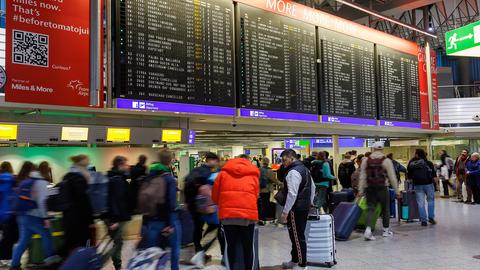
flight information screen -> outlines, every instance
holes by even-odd
[[[231,107],[235,107],[233,49],[233,3],[228,0],[164,0],[160,1],[142,0],[117,0],[116,27],[116,78],[115,93],[117,98],[124,98],[192,104]]]
[[[381,46],[377,46],[378,64],[379,101],[380,103],[380,119],[387,120],[413,122],[421,122],[420,103],[420,96],[418,70],[418,59],[416,55],[411,55],[403,53]]]
[[[376,115],[375,63],[374,48],[374,44],[331,31],[319,28],[319,43],[321,47],[320,52],[322,57],[321,88],[320,94],[321,106],[322,115],[346,116],[375,119]]]
[[[239,99],[241,108],[247,108],[265,110],[314,114],[318,114],[318,99],[316,75],[316,42],[315,27],[305,23],[238,3],[238,13],[237,32],[239,36],[238,52],[239,80]]]

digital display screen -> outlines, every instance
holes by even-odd
[[[17,134],[18,126],[16,125],[4,124],[0,124],[0,141],[16,141],[17,139]]]
[[[381,46],[377,46],[378,75],[379,91],[380,120],[385,120],[415,122],[421,122],[420,99],[419,79],[418,70],[418,56],[406,54]]]
[[[107,131],[107,142],[122,142],[122,143],[126,142],[130,142],[130,131],[132,131],[128,128],[108,128]]]
[[[320,48],[320,53],[322,57],[321,88],[321,109],[322,115],[355,117],[371,119],[376,119],[376,99],[375,76],[375,67],[374,44],[370,42],[365,41],[332,31],[319,28],[318,33]]]
[[[162,130],[162,142],[178,143],[181,142],[182,136],[182,130]]]
[[[164,0],[160,1],[142,0],[129,0],[127,1],[116,1],[117,8],[116,27],[116,97],[130,99],[147,101],[158,101],[178,103],[230,107],[235,108],[233,49],[233,2],[229,0]]]
[[[88,133],[89,129],[86,127],[62,127],[61,138],[62,141],[88,141]]]
[[[315,26],[268,12],[242,4],[238,4],[238,14],[237,29],[238,41],[237,48],[239,80],[239,100],[241,108],[261,110],[311,114],[318,114],[318,96],[316,74],[316,41]]]

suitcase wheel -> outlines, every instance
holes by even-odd
[[[329,263],[326,263],[326,265],[329,269],[330,268],[335,264],[331,262],[327,262]]]

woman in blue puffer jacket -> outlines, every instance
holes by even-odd
[[[480,204],[480,154],[478,153],[474,153],[471,155],[471,159],[467,162],[466,166],[467,184],[471,187],[474,201],[472,204]]]

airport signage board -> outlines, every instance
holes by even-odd
[[[285,148],[290,149],[304,149],[308,146],[311,148],[333,148],[333,142],[332,138],[322,138],[300,139],[290,138],[285,140]],[[361,138],[339,138],[339,148],[360,148],[365,146],[365,139]]]
[[[180,113],[185,113],[200,114],[211,115],[234,116],[235,114],[235,108],[212,106],[203,105],[187,104],[174,103],[168,102],[152,101],[140,100],[124,99],[118,98],[120,99],[116,99],[116,107],[121,109],[125,109],[145,111],[158,111]]]
[[[128,128],[107,128],[107,142],[117,142],[126,143],[130,142],[130,134],[131,130]]]
[[[173,143],[179,143],[181,142],[182,134],[182,130],[162,130],[162,142]]]
[[[322,123],[331,124],[342,124],[355,125],[376,126],[377,124],[377,120],[373,119],[366,119],[350,117],[333,116],[323,115],[321,119],[322,119]]]
[[[244,117],[255,118],[271,119],[286,120],[298,121],[313,122],[318,122],[318,115],[314,114],[307,114],[287,112],[271,111],[266,110],[244,109],[240,109],[240,116]]]
[[[61,138],[62,141],[77,141],[84,142],[88,141],[88,136],[89,128],[87,127],[62,127]]]
[[[188,140],[188,144],[194,145],[195,143],[196,138],[196,134],[195,130],[189,130]]]
[[[480,57],[480,20],[471,24],[449,31],[445,33],[446,54],[452,56],[461,56]]]
[[[8,78],[5,88],[5,101],[10,102],[72,106],[90,106],[90,0],[84,0],[50,1],[52,0],[16,1],[7,1],[6,12],[6,69],[8,73]]]
[[[0,141],[16,141],[17,139],[17,133],[18,127],[17,125],[5,124],[0,124]]]

